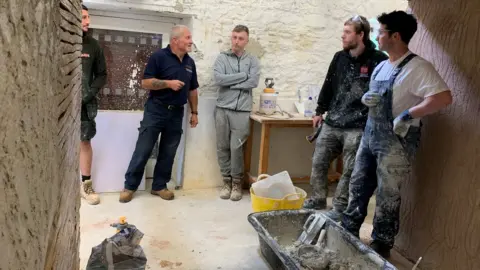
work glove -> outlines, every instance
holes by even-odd
[[[398,116],[394,119],[393,124],[393,131],[402,138],[406,136],[408,132],[409,128],[413,121],[413,118],[409,112],[409,110],[405,110]]]
[[[363,104],[367,106],[368,107],[373,107],[377,105],[379,103],[381,96],[379,93],[369,91],[363,95],[361,100]]]

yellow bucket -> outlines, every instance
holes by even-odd
[[[253,188],[250,188],[251,200],[252,204],[253,212],[259,212],[277,210],[294,210],[301,209],[307,194],[304,190],[295,186],[296,193],[287,195],[281,199],[277,199],[261,197],[254,194]],[[258,176],[257,181],[267,177],[270,175],[261,174],[263,175]],[[300,198],[300,199],[290,200],[288,198],[296,195]]]

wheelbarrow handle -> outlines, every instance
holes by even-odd
[[[309,231],[309,227],[311,223],[315,218],[315,215],[311,215],[307,218],[306,222],[305,222],[303,227],[304,231],[308,232]]]

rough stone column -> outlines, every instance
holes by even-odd
[[[419,29],[414,39],[411,49],[433,63],[453,91],[454,100],[451,107],[439,114],[426,119],[414,177],[404,185],[402,200],[402,216],[399,234],[396,243],[399,249],[410,258],[415,260],[423,255],[423,263],[419,264],[422,270],[433,269],[440,270],[463,269],[467,270],[478,269],[480,262],[480,64],[480,41],[479,18],[480,2],[476,0],[412,0],[410,4],[419,21]]]
[[[80,94],[81,59],[79,58],[81,49],[81,9],[80,0],[1,0],[0,5],[0,220],[0,269],[79,269],[78,249],[79,235],[79,186],[78,163]]]

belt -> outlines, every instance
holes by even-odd
[[[174,110],[183,109],[184,107],[184,105],[172,105],[164,103],[161,100],[150,97],[147,101],[147,102],[151,102],[152,104],[159,105],[168,109],[169,110]]]
[[[169,110],[174,110],[183,109],[183,105],[174,105],[160,104],[165,107]]]

